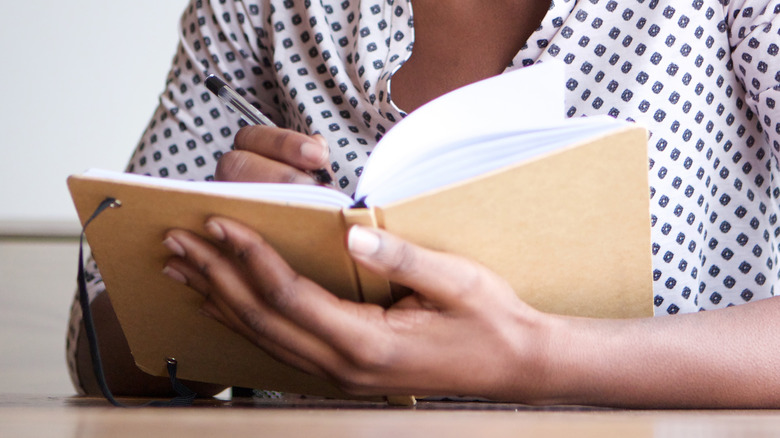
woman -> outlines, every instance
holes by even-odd
[[[223,244],[215,248],[181,230],[172,231],[164,242],[174,255],[164,272],[209,297],[202,309],[283,361],[332,380],[357,394],[466,394],[527,403],[568,403],[644,407],[777,407],[780,382],[772,365],[779,349],[770,328],[780,308],[773,294],[779,271],[776,255],[779,188],[775,184],[780,146],[780,59],[778,55],[780,2],[765,0],[721,2],[698,0],[684,4],[658,0],[591,0],[587,2],[525,0],[436,2],[431,0],[316,3],[291,1],[192,2],[182,19],[182,42],[158,109],[127,170],[178,178],[314,183],[305,171],[331,164],[337,188],[351,194],[366,157],[378,138],[405,114],[438,95],[467,83],[537,62],[560,58],[567,66],[567,113],[570,117],[599,114],[636,120],[651,129],[649,140],[655,319],[597,320],[543,314],[523,304],[499,277],[470,261],[418,248],[381,231],[352,228],[347,245],[356,261],[416,293],[388,309],[340,301],[292,271],[256,234],[227,219],[213,218],[205,227]],[[237,124],[201,86],[205,73],[218,73],[244,92],[285,130],[252,126],[236,132]],[[97,272],[91,290],[100,290]]]

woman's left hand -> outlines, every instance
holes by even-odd
[[[550,330],[549,317],[527,306],[504,280],[479,264],[463,258],[421,248],[380,230],[354,227],[349,232],[348,249],[356,262],[393,282],[415,291],[388,308],[340,299],[310,280],[299,275],[254,231],[232,220],[214,217],[207,222],[206,229],[218,242],[217,246],[186,231],[171,230],[163,243],[176,255],[167,262],[164,271],[171,277],[188,285],[206,297],[202,310],[250,340],[278,360],[312,374],[329,379],[346,391],[358,395],[467,395],[526,402],[542,401],[548,397],[546,354]]]

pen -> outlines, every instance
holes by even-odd
[[[239,94],[218,77],[214,75],[209,75],[205,82],[207,88],[219,98],[231,112],[238,112],[242,118],[251,125],[264,125],[273,127],[277,126],[265,115],[247,101]],[[328,185],[332,184],[332,177],[325,168],[316,170],[310,172],[311,176],[319,183]]]

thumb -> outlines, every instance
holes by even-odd
[[[493,284],[498,277],[477,263],[461,257],[426,249],[410,243],[382,230],[353,226],[348,233],[348,249],[355,260],[373,272],[393,282],[409,287],[425,297],[436,305],[450,307],[460,307],[472,300],[479,300],[480,290]]]

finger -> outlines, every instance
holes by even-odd
[[[176,257],[167,262],[163,271],[166,275],[179,282],[186,284],[201,294],[206,298],[200,308],[201,313],[216,320],[246,338],[252,340],[278,361],[294,366],[308,373],[326,377],[326,375],[319,367],[288,350],[266,340],[258,338],[254,332],[245,324],[225,302],[218,293],[212,293],[212,285],[200,274],[196,268],[188,263],[183,259]]]
[[[163,272],[175,281],[185,284],[200,294],[205,298],[200,310],[208,310],[207,314],[221,322],[237,332],[250,338],[251,330],[241,322],[230,310],[218,294],[213,293],[213,288],[211,283],[200,273],[196,267],[189,263],[185,259],[178,257],[174,257],[166,262]],[[164,243],[169,248],[178,244],[171,239],[167,239]],[[183,248],[180,248],[181,253],[183,254]]]
[[[320,184],[326,186],[334,186],[335,176],[331,165],[326,164],[322,167],[319,167],[315,170],[308,172]],[[329,160],[329,150],[326,139],[320,133],[314,133],[311,138],[321,143],[325,147],[328,152],[326,156],[326,160]]]
[[[229,308],[219,294],[214,292],[212,283],[199,271],[198,267],[188,262],[184,257],[186,256],[184,248],[174,239],[168,236],[163,243],[169,249],[180,256],[169,259],[164,266],[163,273],[178,282],[185,284],[206,298],[200,308],[210,316],[226,325],[235,331],[251,339],[253,334],[250,328],[242,323]]]
[[[312,358],[336,363],[338,358],[331,347],[276,312],[254,293],[243,272],[233,260],[228,258],[216,247],[191,233],[181,230],[172,230],[167,234],[166,241],[174,241],[180,249],[178,253],[182,260],[192,265],[191,270],[181,270],[184,275],[194,269],[210,285],[204,289],[220,299],[213,302],[218,305],[222,302],[224,306],[219,307],[220,312],[228,321],[241,321],[233,326],[240,333],[275,357],[293,360],[290,352],[295,351],[298,357],[292,364],[311,372],[320,371],[311,365],[316,362]]]
[[[174,257],[167,261],[162,272],[172,279],[188,286],[205,297],[209,297],[212,292],[210,283],[191,265],[184,260],[178,257]]]
[[[246,267],[245,272],[258,284],[262,283],[263,300],[279,314],[318,337],[344,355],[349,362],[361,362],[364,358],[358,356],[375,347],[376,340],[381,338],[381,333],[387,333],[382,308],[374,305],[356,303],[341,299],[304,277],[299,276],[281,257],[273,248],[251,229],[231,220],[222,218],[211,218],[207,223],[207,228],[217,239],[222,241],[236,254],[236,258]]]
[[[223,300],[219,299],[216,295],[212,295],[205,300],[200,309],[206,315],[214,319],[248,339],[253,340],[255,344],[266,352],[269,356],[282,363],[292,366],[310,374],[325,378],[330,376],[319,367],[319,366],[297,354],[281,346],[263,338],[258,338],[254,332],[247,326],[241,320]]]
[[[310,362],[305,360],[299,356],[292,353],[288,350],[262,337],[258,337],[256,332],[246,325],[227,303],[221,297],[217,292],[208,296],[199,309],[207,315],[215,319],[225,325],[232,330],[248,339],[253,340],[255,344],[261,347],[274,357],[279,358],[284,358],[284,362],[307,370],[320,371],[315,367],[311,366]]]
[[[219,181],[244,182],[258,182],[304,184],[318,184],[312,176],[299,169],[282,162],[276,161],[255,153],[242,150],[234,150],[226,153],[219,159],[215,173],[215,179]]]
[[[428,250],[412,244],[381,230],[353,226],[348,233],[348,248],[354,259],[375,273],[394,282],[411,288],[438,306],[468,307],[476,300],[480,300],[485,297],[477,292],[482,290],[503,289],[499,278],[477,263],[454,255]]]
[[[292,130],[274,127],[262,126],[248,126],[239,130],[234,140],[235,149],[252,152],[303,170],[314,170],[327,166],[329,158],[329,151],[324,138],[320,135],[309,136]]]

